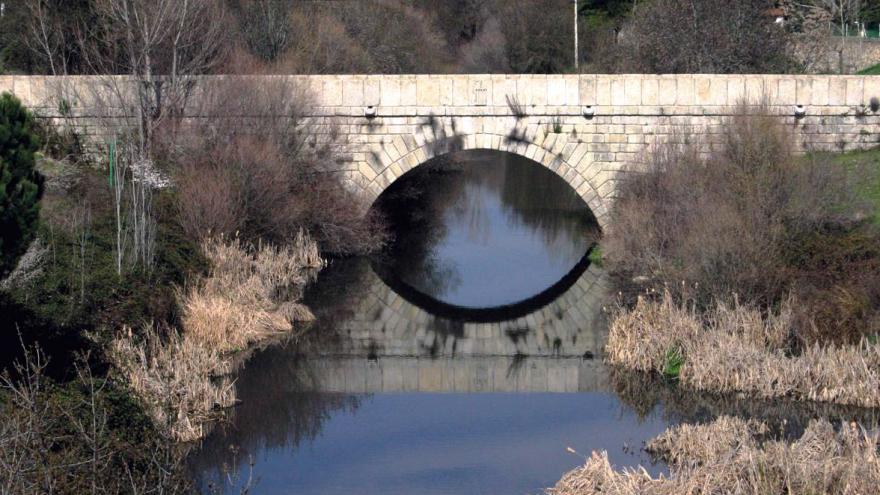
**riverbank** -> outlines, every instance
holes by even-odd
[[[90,149],[72,127],[40,125],[32,129],[36,173],[46,180],[32,242],[9,276],[0,280],[0,344],[0,447],[0,466],[0,484],[13,493],[192,492],[192,481],[184,465],[192,441],[202,438],[213,422],[223,417],[228,407],[237,403],[233,374],[254,350],[294,336],[313,316],[299,301],[304,288],[324,265],[320,253],[347,254],[381,245],[381,226],[360,216],[359,199],[346,191],[336,175],[317,171],[334,152],[297,146],[308,138],[306,131],[264,132],[259,146],[230,127],[210,124],[211,135],[198,129],[158,136],[150,153],[118,129],[111,129],[116,137],[100,150]],[[222,101],[266,108],[265,115],[293,113],[292,90],[279,87],[277,92],[244,92],[254,98],[226,98]],[[260,125],[284,125],[267,118]]]
[[[648,443],[647,449],[670,464],[670,477],[652,477],[643,470],[615,471],[605,453],[592,453],[585,465],[566,474],[555,487],[546,492],[552,495],[584,495],[599,494],[614,495],[702,493],[831,493],[872,494],[880,484],[880,458],[877,432],[865,431],[855,424],[834,425],[823,419],[813,421],[798,440],[777,439],[765,423],[723,416],[711,423],[673,427]]]
[[[190,287],[177,289],[181,329],[165,325],[146,324],[138,333],[125,326],[109,344],[108,354],[117,371],[144,405],[149,415],[163,434],[174,441],[185,442],[197,440],[205,435],[206,425],[220,417],[223,410],[237,403],[234,383],[228,378],[235,370],[236,357],[271,340],[290,335],[296,324],[313,320],[312,311],[298,302],[306,285],[326,263],[319,255],[317,244],[301,231],[290,244],[277,248],[268,244],[248,245],[237,239],[210,238],[202,242],[202,253],[211,265],[209,273]]]
[[[676,302],[667,290],[656,301],[642,296],[633,308],[618,308],[612,316],[605,358],[609,363],[644,372],[658,373],[677,380],[682,387],[718,393],[742,392],[754,397],[766,398],[787,397],[797,399],[873,408],[880,407],[880,343],[869,337],[854,345],[812,345],[792,355],[788,342],[796,322],[791,301],[785,301],[779,311],[765,315],[759,310],[736,303],[731,306],[719,304],[701,313],[686,304]]]

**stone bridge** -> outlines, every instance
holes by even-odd
[[[342,158],[335,166],[371,201],[400,176],[436,156],[455,150],[490,149],[519,154],[551,168],[568,182],[590,206],[604,227],[619,175],[650,145],[688,134],[699,136],[707,150],[719,142],[721,125],[739,102],[767,103],[766,110],[779,115],[793,128],[800,149],[840,150],[876,146],[880,132],[880,76],[703,75],[325,75],[319,76],[240,76],[288,81],[310,94],[309,124],[314,132],[339,145]],[[82,96],[88,87],[100,85],[100,77],[53,78],[30,76],[0,76],[0,91],[10,90],[44,117],[58,117],[60,83],[81,90],[72,92]],[[85,100],[67,97],[68,113],[82,129],[98,128]],[[220,84],[237,76],[203,76]]]

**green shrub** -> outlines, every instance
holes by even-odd
[[[665,363],[663,373],[666,377],[677,380],[680,375],[681,367],[684,363],[684,359],[680,349],[678,347],[674,347],[667,350],[665,357]]]
[[[4,93],[0,98],[0,279],[13,269],[17,260],[26,249],[34,237],[39,218],[39,201],[43,191],[43,179],[34,167],[35,163],[34,153],[39,149],[39,142],[34,130],[34,119],[31,113],[23,107],[18,99],[9,93]]]

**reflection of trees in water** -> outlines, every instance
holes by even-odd
[[[430,161],[391,185],[380,197],[374,206],[382,211],[389,224],[391,233],[405,233],[405,235],[396,235],[388,249],[377,258],[379,270],[389,270],[400,279],[409,281],[420,280],[419,287],[429,294],[441,294],[460,283],[460,278],[453,268],[436,257],[433,247],[441,242],[449,232],[443,220],[445,212],[449,210],[461,196],[465,181],[461,180],[461,170],[443,156]]]
[[[789,438],[798,438],[812,419],[825,418],[834,423],[857,421],[869,428],[880,425],[880,411],[826,403],[806,402],[782,399],[756,399],[737,394],[725,395],[682,389],[654,374],[638,372],[615,367],[608,367],[611,388],[625,406],[635,412],[640,419],[650,416],[658,405],[662,406],[662,414],[665,420],[671,423],[705,423],[724,415],[764,421],[771,427],[771,432]]]
[[[527,225],[535,233],[542,235],[543,241],[548,248],[555,251],[566,250],[569,258],[577,258],[584,254],[584,239],[591,244],[598,236],[598,225],[594,216],[588,207],[573,188],[554,172],[527,159],[514,155],[503,155],[506,163],[507,172],[501,187],[501,197],[509,216],[515,216],[517,222]]]
[[[574,189],[555,173],[547,168],[521,156],[496,151],[454,153],[450,158],[463,166],[468,185],[463,198],[454,210],[458,219],[466,223],[473,238],[485,234],[488,221],[483,204],[487,195],[481,192],[487,190],[495,191],[500,198],[509,225],[525,225],[534,234],[540,235],[548,250],[563,254],[565,259],[576,259],[583,255],[586,248],[598,234],[598,225],[591,211]]]
[[[315,347],[326,350],[345,336],[337,334],[342,323],[354,317],[360,302],[368,295],[369,285],[374,276],[368,259],[364,257],[352,257],[333,260],[320,274],[316,281],[310,286],[303,301],[315,314],[316,320],[301,339],[297,343],[297,351],[304,353]]]
[[[317,389],[317,378],[305,360],[291,359],[290,353],[280,348],[272,348],[258,355],[238,377],[237,388],[242,404],[234,409],[230,424],[219,426],[202,444],[202,449],[191,458],[191,468],[194,473],[212,473],[206,476],[222,478],[224,472],[234,472],[246,466],[250,458],[258,452],[274,448],[295,449],[305,441],[311,441],[319,435],[326,421],[339,411],[356,412],[363,396],[349,394],[308,392]]]

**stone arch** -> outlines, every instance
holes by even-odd
[[[446,136],[420,143],[412,136],[394,136],[384,145],[378,146],[370,158],[373,163],[366,166],[371,169],[363,173],[363,188],[370,203],[376,200],[382,192],[404,174],[435,157],[458,151],[475,150],[494,150],[520,155],[549,168],[569,184],[592,210],[602,230],[607,228],[610,199],[600,193],[600,189],[607,177],[585,143],[567,144],[561,147],[548,136],[540,136],[536,139],[491,133],[471,133]]]

